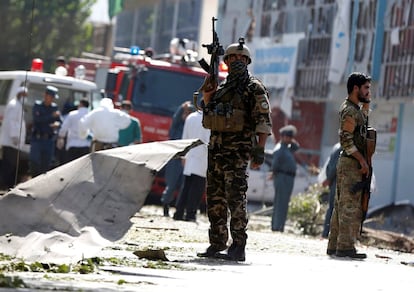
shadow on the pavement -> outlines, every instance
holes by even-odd
[[[149,269],[149,272],[147,273],[138,272],[130,269],[131,268],[126,269],[121,267],[107,267],[103,266],[105,267],[100,267],[100,270],[107,272],[109,272],[113,274],[117,274],[131,276],[149,277],[164,278],[168,279],[172,279],[175,277],[172,277],[161,275],[154,274],[153,269]]]
[[[201,265],[214,266],[244,266],[251,265],[251,263],[247,262],[235,261],[231,261],[222,259],[210,258],[197,258],[187,261],[189,263],[193,263]]]

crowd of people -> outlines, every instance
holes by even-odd
[[[180,105],[173,116],[168,139],[199,139],[202,143],[188,152],[185,157],[171,160],[165,167],[166,186],[161,198],[164,216],[169,216],[170,207],[175,206],[174,220],[196,221],[203,195],[206,195],[207,213],[210,224],[208,235],[209,245],[205,251],[198,253],[199,257],[216,258],[234,261],[245,261],[248,221],[246,192],[248,187],[246,171],[248,166],[253,169],[259,169],[264,160],[264,149],[267,139],[272,133],[271,109],[267,89],[260,80],[249,73],[248,66],[251,62],[250,49],[240,40],[226,48],[223,59],[228,67],[228,75],[222,83],[203,86],[200,108],[188,101]],[[347,86],[348,95],[340,108],[340,123],[338,143],[334,146],[325,170],[326,178],[322,184],[330,187],[329,202],[322,237],[328,238],[327,255],[362,259],[367,256],[356,251],[355,245],[363,217],[360,190],[352,191],[351,187],[365,179],[372,172],[366,150],[371,78],[365,74],[356,72],[348,77]],[[56,149],[65,151],[64,164],[91,152],[135,144],[142,143],[141,121],[131,116],[132,103],[123,100],[118,110],[110,98],[103,97],[98,108],[90,111],[88,99],[80,99],[76,109],[71,110],[63,117],[55,101],[59,96],[58,88],[51,86],[46,86],[43,101],[36,101],[33,107],[33,124],[30,136],[30,175],[33,177],[46,172],[52,168]],[[279,142],[274,149],[271,172],[275,192],[271,222],[271,231],[284,232],[297,166],[296,152],[300,145],[295,139],[298,129],[293,125],[285,125],[279,129]],[[3,154],[2,173],[3,183],[8,189],[17,183],[18,163],[18,150],[25,144],[26,130],[23,102],[29,91],[24,87],[20,87],[6,108],[0,138]]]
[[[88,97],[80,99],[75,107],[73,106],[63,116],[62,111],[67,108],[65,103],[61,111],[56,101],[59,97],[59,89],[53,86],[45,86],[43,100],[36,100],[32,108],[33,121],[30,132],[26,136],[26,120],[24,106],[24,101],[28,94],[28,88],[23,86],[18,89],[14,98],[10,100],[6,107],[0,137],[2,152],[0,184],[3,189],[10,189],[20,182],[47,172],[55,167],[73,160],[94,151],[141,143],[142,135],[140,121],[130,114],[132,106],[129,101],[123,101],[119,109],[115,108],[112,100],[105,97],[100,101],[100,106],[90,112]],[[30,146],[27,150],[26,138],[29,137]],[[28,159],[23,155],[28,149]]]

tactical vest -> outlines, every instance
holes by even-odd
[[[225,132],[242,132],[245,125],[245,121],[247,113],[246,105],[241,96],[236,93],[234,89],[229,89],[223,88],[224,93],[218,92],[218,97],[215,96],[212,102],[203,108],[203,118],[202,122],[204,127],[212,131]],[[248,94],[247,90],[244,94]]]

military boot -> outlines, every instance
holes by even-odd
[[[222,259],[232,261],[245,261],[245,245],[243,244],[244,245],[234,243],[233,242],[229,248],[228,247],[227,254],[218,253],[216,256]]]
[[[331,256],[335,256],[336,254],[336,249],[327,249],[327,255]]]
[[[221,250],[223,250],[224,249],[219,249],[215,247],[210,245],[205,252],[203,252],[197,253],[198,258],[199,257],[216,258],[217,258],[217,255],[219,255]]]
[[[339,257],[348,257],[354,259],[363,259],[367,258],[367,255],[364,253],[356,253],[358,252],[354,249],[349,249],[351,250],[336,250],[336,256]]]

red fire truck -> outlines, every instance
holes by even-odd
[[[142,130],[143,142],[163,141],[169,139],[169,131],[173,114],[182,103],[189,100],[193,101],[193,93],[200,88],[207,74],[198,64],[197,60],[187,49],[184,54],[165,54],[158,56],[152,56],[148,52],[135,47],[129,49],[115,48],[114,56],[107,71],[105,86],[105,92],[108,97],[112,98],[115,104],[124,100],[130,100],[133,107],[132,115],[137,117],[140,121]],[[83,65],[88,73],[85,77],[89,79],[94,68],[93,62],[86,62],[80,59],[71,59],[69,67]],[[156,178],[151,193],[159,196],[165,187],[161,172]],[[95,61],[95,68],[107,67],[108,62]],[[227,73],[224,71],[220,73],[220,79],[224,79]],[[179,50],[170,49],[171,52],[179,52]],[[102,82],[98,80],[94,80],[98,85]],[[224,70],[224,63],[219,67]],[[69,69],[69,73],[76,71]]]
[[[115,48],[116,52],[110,63],[101,60],[81,59],[74,58],[70,60],[70,73],[75,71],[72,67],[83,65],[86,72],[85,79],[93,79],[93,70],[97,74],[101,68],[106,69],[105,92],[108,97],[112,98],[115,104],[124,100],[130,100],[133,106],[132,114],[140,120],[143,134],[143,142],[161,141],[169,139],[168,133],[172,120],[172,116],[180,104],[188,100],[193,101],[193,93],[199,89],[207,74],[198,64],[194,57],[188,54],[165,54],[158,56],[151,56],[145,51],[132,47],[131,49],[121,48]],[[94,80],[98,85],[102,83],[101,77],[96,75]],[[226,72],[220,72],[220,78],[224,79]],[[219,67],[224,70],[224,63]]]
[[[140,120],[142,129],[144,142],[168,140],[168,133],[172,120],[172,116],[180,104],[188,100],[192,101],[194,92],[198,90],[202,84],[207,74],[193,62],[188,62],[183,59],[176,56],[166,56],[161,59],[154,59],[141,54],[137,55],[123,55],[119,54],[109,70],[105,89],[108,96],[112,98],[115,102],[119,102],[125,99],[130,100],[133,106],[133,110],[132,114]]]

